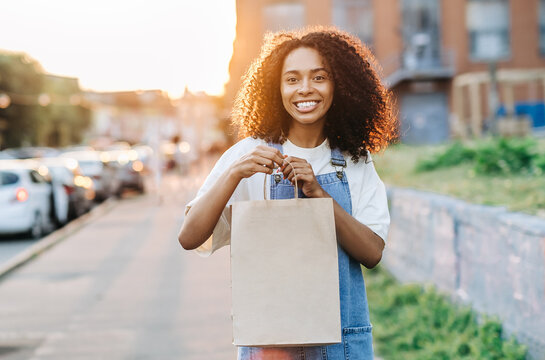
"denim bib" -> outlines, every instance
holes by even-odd
[[[360,263],[351,257],[338,244],[339,290],[340,294],[342,342],[338,344],[323,346],[273,348],[238,347],[238,360],[260,360],[270,358],[286,360],[368,360],[373,359],[372,336],[365,286]],[[343,155],[337,148],[331,151],[331,162],[337,171],[316,176],[317,181],[326,192],[348,213],[352,215],[352,203],[346,174],[343,169],[346,165]],[[270,199],[288,199],[294,197],[294,189],[289,180],[283,179],[279,176],[271,175],[270,182]],[[276,148],[282,152],[282,146],[278,144],[268,144]],[[299,189],[299,197],[305,197],[301,189]]]

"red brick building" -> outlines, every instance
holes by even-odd
[[[230,81],[226,86],[226,105],[230,106],[240,84],[240,79],[253,59],[258,55],[264,32],[282,29],[293,29],[308,25],[335,25],[358,36],[372,49],[383,68],[384,80],[396,95],[401,119],[404,142],[433,143],[443,141],[453,134],[454,123],[472,130],[478,136],[491,110],[488,101],[490,84],[483,80],[478,85],[462,88],[457,101],[453,101],[453,81],[458,75],[477,72],[486,80],[491,63],[497,64],[498,73],[511,69],[519,71],[545,69],[545,0],[311,0],[237,0],[237,33],[230,65]],[[501,79],[510,78],[500,74],[500,81],[496,86],[500,104],[508,97],[513,99],[519,112],[522,105],[529,105],[534,128],[545,128],[545,116],[543,107],[545,76],[531,83],[525,82],[502,83]]]

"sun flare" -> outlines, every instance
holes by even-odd
[[[71,0],[19,0],[3,5],[0,33],[11,35],[0,37],[0,50],[25,52],[42,64],[46,71],[54,74],[78,77],[83,88],[101,91],[148,89],[160,89],[168,91],[171,96],[180,96],[186,86],[193,91],[205,91],[210,94],[222,94],[224,84],[228,79],[228,66],[232,51],[236,23],[235,0],[172,1],[168,0],[145,1],[125,0],[98,0],[84,3]]]

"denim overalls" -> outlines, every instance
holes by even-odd
[[[338,259],[341,314],[342,343],[325,346],[274,348],[238,347],[238,360],[259,360],[263,359],[302,360],[373,360],[372,337],[365,286],[360,264],[350,256],[338,245]],[[333,149],[331,153],[331,162],[337,171],[316,176],[318,182],[327,193],[348,213],[352,215],[352,204],[348,182],[343,168],[347,165],[339,149]],[[270,199],[286,199],[294,197],[294,189],[289,181],[271,175]],[[278,149],[282,152],[282,146],[278,144],[268,144]],[[300,188],[298,197],[305,197]]]

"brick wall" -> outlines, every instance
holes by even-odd
[[[502,322],[507,333],[516,335],[519,341],[528,345],[531,359],[545,359],[545,219],[518,213],[508,212],[504,208],[473,205],[445,196],[408,189],[390,188],[388,191],[392,221],[383,263],[401,282],[432,283],[440,290],[449,294],[454,299],[471,305],[478,313],[496,315]]]

